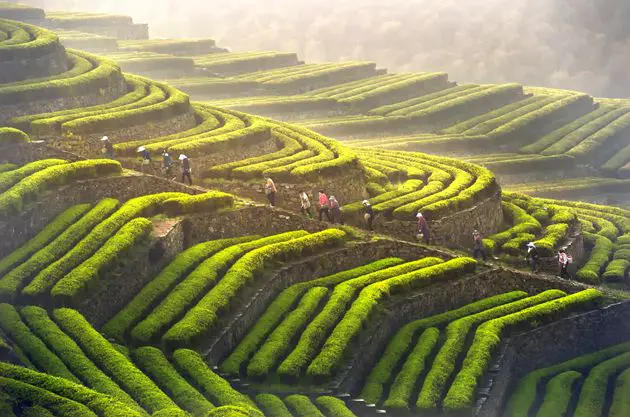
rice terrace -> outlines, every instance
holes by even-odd
[[[211,39],[149,38],[150,27],[124,15],[54,10],[0,1],[0,417],[350,417],[354,416],[559,417],[630,417],[630,99],[595,97],[583,92],[513,83],[459,83],[444,72],[391,72],[367,61],[305,62],[297,53],[269,50],[232,50]]]

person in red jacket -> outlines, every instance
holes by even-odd
[[[323,214],[325,214],[328,220],[332,222],[332,218],[330,214],[329,208],[329,200],[327,196],[322,189],[319,192],[319,220],[322,221],[323,219]]]

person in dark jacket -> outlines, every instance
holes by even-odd
[[[182,165],[182,172],[181,183],[185,182],[185,179],[188,179],[189,184],[192,185],[192,181],[191,174],[192,171],[189,159],[186,155],[180,154],[179,158],[177,158],[181,161]]]
[[[103,143],[103,147],[102,149],[104,154],[107,158],[114,159],[114,150],[113,145],[107,136],[103,136],[101,140]]]
[[[534,243],[530,241],[527,245],[527,251],[526,260],[531,260],[530,262],[532,270],[532,272],[536,273],[540,271],[539,265],[539,261],[540,257],[536,247]]]
[[[364,213],[364,218],[367,224],[368,230],[373,231],[373,227],[374,211],[369,201],[367,200],[362,201]]]
[[[481,235],[480,234],[477,230],[473,230],[473,258],[477,259],[479,255],[485,263],[486,260],[486,255],[484,246]]]
[[[166,149],[162,151],[163,163],[163,170],[164,168],[166,178],[167,178],[174,181],[175,177],[172,172],[173,166],[173,161],[167,150]]]
[[[422,239],[425,244],[429,244],[430,240],[430,230],[427,222],[423,215],[419,211],[416,216],[417,220],[417,226],[418,234],[417,236],[419,240]]]

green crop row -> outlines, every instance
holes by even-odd
[[[394,217],[401,220],[411,220],[416,212],[420,211],[429,219],[438,217],[453,211],[457,211],[471,207],[479,201],[492,195],[497,189],[496,179],[490,171],[480,166],[458,160],[417,153],[371,150],[369,155],[386,160],[395,161],[403,165],[418,163],[422,166],[429,165],[443,170],[455,178],[447,187],[437,192],[431,189],[432,193],[417,200],[414,192],[400,198],[404,199],[405,204],[400,205],[397,200],[391,200],[387,209],[395,207],[393,201],[398,205],[393,212]],[[423,194],[429,189],[437,186],[431,184],[432,176],[428,180],[430,185],[418,192]],[[438,181],[446,180],[441,177]]]
[[[554,97],[548,97],[533,102],[527,105],[521,107],[513,111],[486,121],[462,133],[468,135],[483,135],[488,134],[494,130],[521,117],[528,117],[528,114],[536,111],[556,101],[560,100],[560,98]]]
[[[610,378],[621,370],[624,370],[630,367],[630,353],[624,353],[602,362],[592,368],[585,380],[580,391],[578,402],[574,414],[575,417],[586,417],[602,415],[606,400],[608,387]]]
[[[86,406],[100,417],[147,417],[146,412],[140,412],[131,407],[117,401],[109,396],[92,390],[82,385],[71,382],[65,379],[41,373],[25,368],[5,363],[0,363],[0,372],[3,382],[0,386],[4,387],[13,382],[20,383],[24,390],[18,388],[12,391],[12,398],[19,398],[29,402],[36,398],[39,393],[49,392]],[[36,394],[31,393],[31,386],[39,389]],[[81,414],[76,417],[85,417],[87,414]]]
[[[152,306],[156,305],[158,301],[167,295],[174,287],[179,282],[198,265],[205,259],[230,246],[245,242],[255,237],[241,237],[243,238],[224,239],[206,242],[194,246],[182,252],[159,274],[154,278],[135,296],[136,297],[103,326],[103,332],[116,340],[123,340],[126,332],[130,330],[144,316],[149,312]]]
[[[580,371],[587,370],[597,364],[619,355],[630,351],[630,342],[619,344],[603,350],[575,358],[565,362],[546,368],[536,370],[523,377],[518,383],[506,406],[505,415],[511,417],[527,417],[530,413],[536,400],[539,387],[542,382],[557,374],[572,370]]]
[[[447,312],[411,322],[402,327],[388,344],[384,353],[370,373],[361,392],[361,397],[370,403],[378,403],[383,393],[385,384],[392,378],[397,365],[401,363],[407,353],[411,349],[414,337],[419,332],[427,328],[440,326],[463,317],[471,315],[519,300],[527,296],[527,292],[516,291],[502,294],[487,298],[481,300]]]
[[[444,410],[468,409],[473,406],[479,382],[488,368],[494,352],[500,343],[502,335],[509,328],[530,323],[543,321],[563,315],[571,311],[598,300],[602,297],[602,293],[594,289],[589,289],[522,310],[481,324],[476,331],[473,342],[469,349],[461,369],[455,378],[444,400]]]
[[[18,129],[10,127],[0,127],[0,146],[4,146],[12,144],[23,143],[30,141],[30,137],[24,132]],[[0,173],[3,172],[1,169]]]
[[[256,397],[256,401],[266,415],[277,417],[293,417],[293,414],[289,410],[282,400],[278,396],[271,394],[257,394]]]
[[[4,16],[6,19],[10,19],[23,21],[28,20],[39,20],[44,18],[46,13],[41,9],[18,3],[3,2],[0,6],[0,15]]]
[[[413,192],[422,190],[425,184],[422,180],[413,179],[411,180],[407,180],[394,190],[382,193],[370,200],[370,204],[374,207],[378,205],[375,209],[376,212],[381,211],[382,205],[379,203],[386,203],[395,198],[402,197]],[[360,201],[343,206],[343,212],[347,214],[361,211],[363,209],[363,205]]]
[[[605,281],[619,281],[624,280],[630,268],[630,261],[626,259],[615,259],[607,265],[602,277]]]
[[[21,212],[26,204],[34,200],[43,192],[52,187],[58,187],[72,181],[99,177],[102,176],[122,173],[122,168],[119,162],[103,159],[101,160],[88,160],[53,166],[38,171],[29,176],[2,194],[0,194],[0,216],[5,217]]]
[[[574,388],[579,379],[583,376],[581,373],[574,371],[567,371],[556,376],[547,383],[545,396],[542,404],[535,417],[541,417],[564,416],[567,414],[573,393]]]
[[[609,417],[622,417],[630,414],[630,368],[622,372],[616,379],[613,397],[611,406],[609,410]]]
[[[128,50],[158,52],[178,55],[182,54],[186,55],[212,52],[217,50],[215,40],[211,39],[153,39],[131,40],[119,40],[119,50],[123,51]]]
[[[541,153],[547,155],[563,153],[567,151],[580,142],[623,114],[611,107],[602,106],[594,111],[548,134],[532,144],[522,148],[522,151],[529,153]]]
[[[538,234],[542,228],[541,223],[520,207],[514,204],[507,202],[502,202],[502,206],[504,215],[510,222],[513,226],[506,230],[487,237],[486,239],[494,242],[496,246],[501,246],[519,234],[525,233]]]
[[[407,79],[416,75],[417,74],[384,74],[362,79],[343,83],[310,91],[304,95],[311,96],[315,96],[331,98],[342,98],[351,97],[359,93],[367,91],[371,88],[386,85],[392,82]]]
[[[596,234],[603,236],[611,240],[611,241],[615,241],[620,232],[616,225],[611,221],[598,215],[588,215],[580,212],[580,218],[585,220],[591,222],[595,227],[597,231]]]
[[[302,138],[304,146],[312,150],[314,149],[313,144],[317,142],[324,145],[333,154],[334,158],[327,160],[318,162],[305,160],[297,167],[291,171],[291,176],[299,180],[305,180],[310,178],[314,175],[320,176],[333,176],[337,177],[347,169],[351,169],[358,168],[358,159],[355,152],[336,141],[302,127],[281,122],[275,122],[268,119],[263,120],[294,131],[296,141],[298,136]]]
[[[310,399],[307,395],[294,394],[286,397],[285,402],[291,410],[293,414],[299,417],[325,417],[324,415]]]
[[[93,106],[62,110],[49,113],[42,113],[34,115],[28,115],[12,118],[9,122],[16,127],[37,134],[45,135],[54,132],[61,134],[61,125],[66,122],[75,119],[79,113],[84,116],[103,113],[110,110],[125,106],[132,105],[147,96],[149,85],[144,79],[129,74],[125,74],[127,93],[116,99],[106,103]]]
[[[73,77],[44,81],[13,86],[10,84],[5,87],[0,87],[0,103],[12,105],[25,102],[57,99],[61,97],[72,97],[96,94],[101,90],[119,84],[122,79],[122,75],[120,69],[113,61],[82,52],[72,50],[73,53],[87,57],[95,63],[95,67],[91,70],[87,72]]]
[[[376,283],[385,282],[393,278],[418,271],[442,262],[439,258],[429,257],[418,260],[390,267],[348,280],[336,286],[330,298],[321,311],[308,325],[300,336],[297,344],[293,350],[278,368],[278,374],[293,379],[298,378],[319,353],[321,348],[352,305],[357,293],[362,289]]]
[[[467,337],[470,331],[477,325],[484,322],[517,312],[532,306],[565,296],[564,292],[556,290],[549,290],[537,295],[492,308],[451,322],[446,329],[446,339],[440,349],[426,377],[416,403],[417,409],[426,410],[436,409],[447,388],[447,383],[455,372],[458,360],[464,352]]]
[[[530,105],[541,102],[546,102],[548,98],[539,96],[531,96],[519,101],[501,107],[497,109],[479,116],[461,122],[447,128],[441,130],[440,133],[449,135],[456,134],[466,134],[485,122],[489,122],[497,118],[502,117]]]
[[[463,106],[467,106],[476,103],[481,100],[485,100],[490,99],[498,95],[518,95],[522,94],[522,85],[511,83],[509,84],[501,84],[467,94],[442,100],[438,103],[427,106],[417,110],[405,113],[405,117],[422,118],[436,115],[448,111],[455,111]]]
[[[614,154],[608,161],[601,166],[601,169],[606,172],[612,172],[616,171],[620,169],[630,162],[630,145],[623,148],[619,151]]]
[[[97,415],[86,406],[50,392],[44,389],[18,381],[6,378],[0,377],[0,392],[8,395],[12,398],[17,401],[28,403],[50,410],[56,414],[66,417],[97,417]]]
[[[79,53],[71,52],[67,52],[68,64],[68,70],[57,74],[40,77],[26,79],[26,80],[4,84],[4,87],[13,87],[22,86],[35,83],[46,82],[56,80],[61,80],[76,77],[93,70],[98,64],[98,62],[94,62],[89,59],[89,56],[85,56],[80,53],[81,52],[75,51]]]
[[[201,137],[224,134],[236,130],[246,128],[248,120],[243,120],[230,112],[195,103],[193,106],[198,123],[195,127],[182,132],[178,132],[167,136],[163,136],[149,139],[137,140],[115,144],[114,148],[117,154],[124,156],[135,156],[137,147],[145,145],[150,152],[158,152],[164,149],[169,149],[169,146],[178,144]]]
[[[71,309],[64,308],[55,310],[53,314],[55,320],[66,334],[72,337],[91,360],[101,368],[142,406],[152,413],[165,408],[176,407],[175,403],[155,385],[153,381],[132,364],[129,359],[119,352],[101,335],[89,324],[81,314]]]
[[[64,164],[68,161],[57,159],[44,159],[43,160],[39,160],[24,165],[14,170],[0,174],[0,193],[4,192],[12,187],[21,180],[37,172],[50,167]]]
[[[603,236],[586,233],[583,233],[585,242],[593,246],[590,256],[586,263],[579,269],[576,275],[579,280],[588,283],[599,283],[601,279],[600,274],[602,270],[612,257],[613,245],[610,239]]]
[[[19,248],[6,257],[0,260],[0,277],[4,276],[8,271],[14,268],[45,247],[67,229],[80,219],[91,208],[91,204],[80,204],[72,207],[63,212],[58,216],[34,237]]]
[[[387,116],[403,116],[407,117],[434,107],[442,105],[443,103],[447,103],[480,93],[490,90],[491,86],[477,86],[470,89],[460,89],[455,91],[450,94],[438,97],[431,100],[426,100],[414,105],[409,106],[389,113]]]
[[[152,211],[160,207],[162,202],[168,199],[181,196],[181,193],[160,193],[162,194],[147,195],[129,200],[114,213],[96,226],[79,242],[60,257],[40,271],[37,275],[24,289],[22,293],[30,297],[37,297],[46,296],[61,279],[72,270],[84,262],[100,249],[104,243],[127,223],[134,218]]]
[[[328,289],[324,287],[313,287],[306,292],[295,309],[288,314],[285,318],[274,330],[269,336],[261,347],[252,358],[247,367],[247,376],[259,378],[267,375],[275,364],[284,356],[291,347],[291,342],[301,330],[305,328],[309,320],[315,314],[318,307],[328,294]]]
[[[67,122],[62,125],[62,131],[64,135],[69,136],[100,132],[145,124],[152,122],[169,119],[177,115],[185,113],[189,111],[190,107],[189,96],[178,90],[165,84],[156,84],[156,89],[162,90],[164,94],[164,98],[157,96],[155,101],[151,99],[151,94],[143,100],[149,101],[146,106],[126,110],[114,111],[110,111],[104,114],[83,117]]]
[[[45,343],[84,384],[97,391],[111,396],[141,413],[145,412],[135,401],[93,363],[84,353],[74,340],[64,333],[42,308],[34,306],[29,306],[22,309],[21,314],[33,333]]]
[[[566,238],[570,228],[568,224],[564,223],[550,224],[545,229],[542,238],[537,240],[534,242],[541,256],[549,257],[555,255],[555,250],[564,239]]]
[[[18,22],[11,22],[7,20],[2,20],[4,21],[0,21],[0,29],[5,35],[6,39],[2,42],[3,46],[7,46],[11,45],[22,44],[32,41],[31,35],[23,28],[19,26],[12,24]]]
[[[437,348],[440,331],[436,328],[427,328],[420,336],[416,345],[409,355],[404,363],[400,373],[396,377],[393,382],[387,400],[383,403],[384,407],[388,408],[409,409],[409,405],[412,393],[418,379],[427,366],[427,362],[431,354]]]
[[[177,323],[164,335],[163,340],[168,344],[189,344],[215,327],[219,319],[219,314],[228,309],[232,301],[242,289],[246,285],[254,280],[264,269],[269,262],[291,259],[320,251],[327,248],[341,244],[345,236],[345,232],[335,229],[329,229],[324,231],[282,242],[261,247],[246,254],[233,265],[219,282]]]
[[[253,327],[230,355],[220,366],[220,370],[227,373],[238,375],[242,366],[263,342],[283,318],[293,307],[299,298],[310,288],[317,286],[331,286],[399,264],[404,261],[399,258],[387,258],[349,270],[291,286],[280,293],[257,321]]]
[[[267,163],[273,162],[272,167],[286,163],[291,163],[298,159],[305,158],[312,155],[312,151],[302,151],[303,148],[300,142],[274,129],[272,134],[281,149],[275,152],[265,154],[261,156],[248,158],[241,160],[213,166],[206,173],[211,176],[220,176],[229,177],[233,175],[236,177],[245,178],[255,175],[254,173],[258,173],[258,178],[262,175],[262,171],[267,167]]]
[[[355,91],[353,95],[336,98],[342,103],[370,105],[370,100],[377,103],[379,98],[400,91],[408,91],[414,89],[421,89],[427,85],[438,84],[446,84],[448,81],[448,74],[441,72],[427,73],[414,74],[399,80],[395,80],[380,86],[374,86],[368,89],[367,88],[360,92]]]
[[[0,165],[0,174],[14,170],[18,168],[18,166],[12,163],[3,163],[1,164]]]
[[[136,343],[148,343],[166,331],[170,325],[188,309],[220,279],[222,274],[238,259],[248,252],[263,247],[307,235],[305,231],[297,231],[277,235],[252,241],[248,237],[245,242],[228,247],[218,252],[203,262],[183,280],[177,284],[161,302],[153,309],[149,315],[132,329],[130,336]]]
[[[325,413],[327,416],[342,417],[357,417],[346,405],[344,401],[338,398],[330,396],[321,396],[316,399],[315,402]]]
[[[99,13],[70,12],[47,12],[46,15],[47,19],[57,27],[80,26],[98,26],[121,25],[125,25],[132,24],[132,18],[129,16]]]
[[[453,97],[457,97],[477,91],[489,88],[486,86],[482,86],[471,84],[466,85],[458,86],[449,88],[425,95],[400,102],[370,110],[369,114],[374,115],[388,116],[405,115],[412,109],[418,109],[438,103],[443,100],[447,100]]]
[[[334,63],[325,63],[323,64],[305,64],[277,69],[256,71],[256,72],[240,75],[232,78],[242,81],[254,81],[258,83],[262,83],[289,75],[297,75],[323,69],[333,68],[338,65]]]
[[[198,353],[191,350],[183,349],[179,349],[174,352],[173,359],[179,370],[191,381],[202,390],[206,397],[209,397],[213,404],[219,406],[232,405],[250,407],[256,408],[254,402],[248,397],[232,388],[230,384],[212,371],[207,365],[204,360]]]
[[[624,135],[630,130],[630,113],[626,113],[621,116],[593,134],[566,152],[568,155],[572,156],[581,161],[587,161],[588,159],[593,157],[593,153],[599,151],[608,142]]]
[[[234,196],[227,193],[216,191],[212,191],[192,196],[182,197],[166,200],[163,204],[165,212],[171,216],[176,216],[184,214],[190,214],[204,212],[211,212],[222,208],[231,207],[234,202]]]
[[[243,52],[239,53],[212,54],[201,56],[196,56],[194,59],[195,66],[205,68],[215,73],[234,74],[239,74],[257,70],[263,68],[270,68],[292,66],[299,63],[296,53],[270,52]]]
[[[317,378],[330,377],[340,366],[352,342],[378,306],[385,298],[403,292],[422,288],[436,283],[460,278],[467,273],[474,271],[477,263],[471,258],[457,258],[446,262],[401,275],[369,286],[362,290],[360,294],[329,337],[318,355],[307,368],[307,375]]]
[[[183,409],[189,412],[195,417],[205,417],[215,407],[209,401],[192,386],[185,378],[181,376],[160,350],[154,347],[143,347],[134,350],[132,356],[137,365],[142,369],[166,392],[168,392],[175,402]]]
[[[281,178],[280,175],[284,174],[285,179],[288,171],[305,161],[314,161],[314,157],[325,160],[332,158],[332,154],[320,143],[307,141],[311,149],[305,149],[304,145],[305,139],[286,130],[274,129],[272,132],[273,137],[280,141],[292,144],[294,142],[298,149],[289,155],[277,158],[270,158],[271,154],[267,154],[265,160],[258,162],[251,163],[254,158],[251,158],[236,162],[240,165],[231,171],[232,178],[239,178],[244,180],[261,178],[263,174],[272,175],[276,178]],[[273,154],[284,154],[291,150],[295,147],[293,145]]]
[[[534,124],[538,125],[550,118],[557,117],[557,113],[567,112],[574,106],[580,105],[585,102],[592,102],[592,98],[584,93],[580,95],[571,95],[551,102],[540,108],[525,115],[519,117],[489,132],[488,135],[495,138],[503,138],[508,139],[514,137],[518,137]]]
[[[15,264],[10,271],[0,279],[0,299],[9,300],[14,299],[22,288],[28,281],[54,262],[70,251],[95,227],[109,216],[118,206],[119,202],[113,199],[104,199],[77,221],[70,225],[50,242],[39,249],[26,260],[19,265]],[[12,255],[6,258],[7,265],[2,261],[5,268],[9,263],[13,264]],[[21,248],[15,253],[20,254]]]
[[[124,258],[129,256],[133,249],[147,238],[153,229],[152,221],[144,218],[136,218],[124,225],[110,238],[89,258],[58,281],[51,291],[51,297],[60,300],[74,300],[81,295],[85,295],[89,288],[95,286],[100,279]]]
[[[36,336],[32,333],[28,327],[22,320],[17,310],[12,305],[6,304],[0,304],[0,327],[28,357],[30,362],[34,364],[38,369],[47,373],[61,377],[73,382],[80,382],[59,358]]]
[[[0,61],[27,60],[32,60],[47,55],[61,49],[57,35],[49,30],[22,22],[0,18],[0,23],[1,27],[11,30],[16,27],[21,33],[25,33],[29,36],[25,39],[21,37],[17,38],[11,37],[17,41],[17,43],[9,42],[4,42],[0,44]]]

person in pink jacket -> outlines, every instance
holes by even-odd
[[[332,220],[329,209],[330,209],[329,202],[329,200],[327,196],[322,189],[319,192],[319,220],[322,221],[323,219],[323,214],[325,214],[328,220],[332,222]]]

